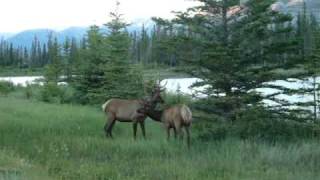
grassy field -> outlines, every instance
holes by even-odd
[[[313,140],[301,142],[275,145],[231,139],[206,143],[192,139],[193,144],[189,151],[184,143],[172,140],[167,143],[164,131],[158,123],[147,120],[147,140],[142,139],[140,131],[137,141],[133,141],[131,124],[125,123],[116,123],[114,130],[114,139],[105,139],[103,131],[103,126],[105,122],[105,118],[99,107],[48,104],[24,100],[11,97],[0,97],[0,179],[11,180],[16,179],[20,180],[72,179],[76,180],[113,179],[184,179],[227,179],[234,179],[238,180],[245,179],[260,179],[299,180],[318,179],[320,175],[320,160],[319,141]]]

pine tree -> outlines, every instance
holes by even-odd
[[[69,82],[71,81],[72,70],[71,57],[71,46],[70,41],[68,37],[66,37],[63,47],[63,56],[64,70],[64,74],[66,77],[66,81]]]
[[[104,70],[105,75],[105,79],[103,91],[106,92],[105,98],[107,99],[114,97],[127,98],[137,97],[137,96],[141,95],[143,87],[142,79],[142,75],[140,70],[130,64],[129,57],[130,37],[126,29],[127,25],[122,19],[122,15],[118,12],[119,4],[117,1],[117,9],[113,12],[110,13],[111,21],[104,25],[109,29],[109,33],[106,38],[104,43],[106,51],[106,56],[108,60]]]
[[[263,1],[259,0],[250,0],[243,6],[239,6],[237,1],[224,0],[220,1],[210,0],[200,0],[203,4],[188,11],[178,13],[176,18],[173,22],[183,28],[177,37],[171,39],[176,43],[165,43],[169,47],[180,47],[179,53],[176,57],[188,64],[191,69],[187,67],[186,72],[203,80],[193,86],[197,86],[210,85],[202,92],[209,97],[207,102],[210,106],[201,106],[197,107],[207,112],[215,114],[227,120],[236,120],[240,112],[246,110],[249,106],[255,106],[259,105],[263,97],[251,90],[265,86],[265,82],[288,78],[274,72],[280,68],[292,68],[291,61],[286,58],[288,54],[292,54],[296,46],[295,41],[292,37],[291,17],[272,10],[270,7],[274,1],[272,0]]]
[[[100,103],[107,99],[116,97],[125,98],[138,97],[142,92],[142,77],[140,69],[132,65],[129,59],[131,40],[129,35],[126,30],[127,24],[122,19],[121,14],[117,11],[110,13],[112,20],[105,25],[109,31],[106,33],[102,33],[102,29],[97,26],[91,26],[86,38],[82,40],[79,53],[81,58],[77,60],[76,46],[74,44],[74,50],[73,54],[75,63],[75,68],[73,86],[76,90],[76,99],[81,103],[91,103],[95,104]]]
[[[80,103],[100,103],[102,96],[103,92],[102,92],[104,73],[104,68],[106,61],[104,54],[103,44],[103,36],[101,32],[99,27],[94,25],[90,27],[89,31],[87,33],[86,43],[82,42],[81,58],[76,64],[75,78],[73,84],[73,85],[77,91],[76,97]]]
[[[73,72],[74,73],[76,65],[80,58],[79,55],[79,50],[77,42],[78,41],[74,38],[72,38],[71,42],[70,53],[70,57],[68,63],[69,61],[70,71],[71,76],[69,80],[70,81],[71,81],[72,77]]]
[[[49,59],[47,50],[47,46],[44,42],[42,49],[41,56],[42,67],[43,66],[47,65],[49,60],[47,59]]]
[[[303,37],[307,39],[308,40],[304,40],[305,45],[304,52],[305,57],[304,58],[306,62],[305,67],[308,73],[307,74],[307,81],[311,78],[311,88],[306,88],[306,92],[302,92],[313,96],[313,100],[312,104],[313,108],[313,119],[315,123],[319,117],[320,107],[320,99],[319,95],[320,89],[320,83],[316,81],[318,76],[319,78],[320,72],[320,27],[316,21],[313,15],[311,13],[310,18],[310,22],[309,24],[305,24],[306,26],[306,32],[304,33],[308,34]],[[309,103],[305,103],[306,106],[310,105]]]
[[[50,62],[46,67],[45,77],[46,83],[51,83],[57,85],[59,81],[59,79],[62,74],[63,67],[62,62],[61,48],[56,37],[55,36],[53,41],[52,38],[54,37],[50,36],[48,42],[48,48],[49,46],[48,53],[50,61]]]

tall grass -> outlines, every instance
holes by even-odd
[[[114,128],[114,139],[105,139],[103,128],[105,117],[99,108],[71,105],[56,105],[30,101],[7,97],[0,97],[0,179],[82,179],[86,180],[90,179],[238,179],[317,179],[320,175],[319,171],[320,161],[319,141],[314,140],[292,144],[279,144],[271,145],[262,143],[232,139],[204,143],[193,139],[192,147],[189,151],[184,143],[172,140],[167,143],[161,124],[147,120],[147,140],[142,139],[140,131],[138,139],[134,141],[132,135],[132,128],[130,123],[117,123]]]

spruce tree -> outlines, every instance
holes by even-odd
[[[202,79],[202,82],[197,83],[193,86],[200,86],[207,85],[207,88],[202,92],[208,96],[206,105],[200,104],[198,108],[228,120],[236,120],[240,112],[244,111],[250,107],[259,105],[263,97],[252,89],[264,87],[266,82],[278,79],[286,79],[287,77],[274,72],[280,68],[291,68],[292,62],[286,58],[288,54],[292,54],[296,45],[292,34],[291,17],[272,10],[271,5],[276,1],[270,0],[263,1],[259,0],[250,0],[243,6],[237,6],[239,1],[225,0],[200,0],[202,5],[177,14],[177,18],[172,22],[180,27],[185,28],[184,32],[180,32],[178,37],[174,38],[174,42],[179,42],[181,49],[177,57],[190,66],[185,71],[195,77]],[[187,43],[189,46],[182,46]],[[166,43],[169,47],[171,43]],[[176,47],[176,43],[172,43]]]
[[[105,39],[104,44],[106,52],[107,62],[104,67],[105,78],[103,91],[105,92],[105,99],[114,98],[114,97],[123,98],[132,98],[141,95],[143,87],[142,78],[142,74],[140,68],[132,66],[129,59],[130,37],[126,29],[127,25],[122,18],[122,14],[118,12],[119,4],[117,1],[117,9],[113,12],[110,13],[111,21],[106,24],[105,25],[109,31]]]
[[[87,33],[86,41],[82,42],[81,56],[80,60],[76,64],[76,68],[74,80],[73,85],[77,91],[76,95],[79,102],[82,103],[100,103],[102,97],[102,93],[101,89],[103,86],[104,70],[104,66],[106,62],[106,58],[104,56],[104,52],[102,43],[104,38],[98,26],[94,25],[95,26],[91,26]]]
[[[59,79],[62,74],[63,67],[62,62],[61,48],[56,37],[55,36],[53,41],[52,38],[54,37],[50,36],[48,43],[48,48],[49,46],[48,53],[50,61],[48,65],[46,67],[45,75],[45,79],[46,83],[51,83],[57,85],[59,81]]]

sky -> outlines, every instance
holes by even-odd
[[[103,24],[109,20],[109,12],[115,9],[115,0],[1,0],[0,11],[0,32],[18,32],[29,29],[48,28],[58,30],[73,26],[87,26],[95,24],[99,25]],[[124,13],[124,17],[127,22],[132,22],[133,20],[142,18],[146,19],[154,16],[168,18],[172,18],[173,16],[172,11],[184,10],[195,5],[195,2],[188,0],[120,0],[120,13]]]

